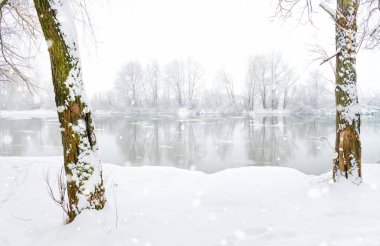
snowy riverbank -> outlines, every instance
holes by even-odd
[[[324,110],[316,112],[308,111],[305,112],[285,110],[270,110],[242,111],[233,112],[231,111],[222,112],[224,111],[191,110],[183,108],[168,110],[157,110],[146,108],[131,110],[125,112],[115,111],[97,110],[93,111],[94,117],[113,117],[117,116],[124,117],[137,117],[148,118],[160,116],[163,117],[196,118],[209,117],[247,117],[254,118],[260,115],[276,115],[280,116],[289,115],[307,115],[316,117],[327,116],[335,116],[335,109]],[[31,118],[57,118],[57,112],[53,110],[36,109],[38,110],[4,111],[0,111],[0,118],[28,119]],[[366,106],[362,106],[361,115],[371,116],[380,114],[380,110],[378,108]]]
[[[38,118],[44,118],[57,117],[57,112],[53,110],[49,110],[40,109],[36,110],[10,111],[0,111],[0,118],[15,118],[19,119]]]
[[[68,225],[62,225],[62,212],[48,196],[43,174],[49,172],[52,182],[61,165],[62,158],[56,157],[26,158],[18,157],[0,157],[0,245],[22,246],[26,245],[51,246],[66,245],[75,246],[96,245],[124,246],[128,245],[161,246],[268,245],[278,246],[313,245],[319,246],[334,245],[354,246],[363,245],[367,246],[380,244],[380,211],[378,207],[380,203],[380,165],[364,165],[364,184],[358,187],[344,182],[336,185],[329,182],[329,174],[321,176],[308,176],[290,168],[268,167],[252,167],[232,169],[209,175],[200,172],[183,170],[167,167],[121,167],[108,164],[104,165],[104,176],[108,201],[106,208],[101,212],[91,211],[82,213],[74,222]]]

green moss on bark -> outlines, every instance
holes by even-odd
[[[68,79],[73,79],[79,83],[79,86],[82,86],[79,56],[75,56],[77,47],[76,43],[72,44],[66,43],[64,34],[61,29],[61,24],[57,19],[57,10],[51,7],[58,3],[58,0],[34,0],[35,6],[41,26],[45,38],[51,46],[49,48],[52,77],[55,95],[56,107],[62,109],[57,111],[62,130],[61,134],[64,153],[64,165],[66,174],[68,191],[69,205],[69,221],[71,222],[83,207],[78,208],[79,196],[86,196],[89,204],[87,208],[102,209],[105,203],[103,183],[97,184],[93,192],[86,194],[82,187],[87,179],[93,175],[94,168],[87,165],[80,166],[79,156],[82,154],[83,144],[89,144],[91,149],[96,147],[96,140],[91,115],[86,104],[80,95],[72,96],[72,88],[67,83]],[[85,122],[85,131],[79,132],[74,130],[74,126],[78,126],[79,121]],[[73,70],[78,72],[74,75],[70,74]],[[77,76],[74,78],[69,78],[69,76]],[[73,174],[77,180],[72,179]],[[100,179],[102,180],[100,171]],[[79,173],[76,169],[80,170]]]
[[[337,109],[336,112],[336,139],[335,150],[336,154],[334,159],[333,176],[335,181],[342,176],[358,184],[361,182],[361,153],[360,130],[360,119],[357,90],[356,62],[356,38],[357,26],[356,19],[358,8],[358,4],[356,0],[337,0],[336,29],[336,49],[339,51],[336,57],[336,87],[335,92]]]

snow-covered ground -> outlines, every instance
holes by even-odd
[[[24,246],[28,245],[48,246],[103,245],[116,246],[138,245],[149,246],[172,246],[255,245],[290,246],[366,245],[380,245],[380,165],[364,165],[364,185],[355,186],[345,182],[333,185],[329,180],[330,174],[319,176],[309,176],[291,168],[269,167],[249,167],[226,170],[212,175],[194,171],[183,170],[169,167],[122,167],[108,164],[104,165],[104,175],[108,201],[106,208],[101,211],[84,211],[72,224],[62,225],[62,212],[53,202],[48,195],[43,174],[49,173],[52,181],[61,166],[62,159],[58,157],[0,157],[0,245]]]
[[[58,117],[57,112],[53,110],[49,110],[39,109],[38,110],[34,110],[16,111],[1,111],[0,109],[0,118],[4,117],[5,118],[15,118],[19,119],[35,117],[33,118]]]

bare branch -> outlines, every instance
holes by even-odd
[[[336,18],[336,12],[335,14],[336,10],[335,12],[331,7],[326,4],[327,3],[321,2],[319,6],[329,14],[332,19],[336,22],[337,21]]]
[[[58,173],[56,178],[58,191],[58,196],[56,196],[53,190],[52,186],[50,182],[49,175],[45,173],[45,181],[47,185],[48,193],[51,198],[57,205],[61,207],[64,213],[68,218],[70,210],[70,209],[68,201],[66,197],[67,186],[66,184],[64,167],[62,167]]]
[[[321,65],[322,65],[327,62],[331,60],[331,59],[335,57],[340,53],[341,49],[339,48],[336,53],[324,59],[323,60],[320,64]]]
[[[311,52],[318,55],[317,57],[313,59],[313,62],[322,61],[321,65],[328,62],[329,66],[330,66],[331,70],[334,74],[334,75],[336,74],[335,67],[335,63],[332,62],[332,58],[335,56],[329,56],[326,50],[322,47],[318,45],[313,45],[309,52]],[[326,62],[323,62],[324,61]]]
[[[299,17],[299,22],[303,19],[305,14],[307,14],[308,22],[313,23],[312,19],[313,7],[312,0],[278,0],[278,2],[276,10],[276,15],[286,19],[291,17],[293,12],[294,12],[294,10],[298,5],[301,9],[301,13]]]
[[[2,0],[0,3],[0,9],[2,9],[2,8],[6,3],[7,5],[8,0]]]
[[[34,11],[33,6],[28,0],[16,0],[12,1],[6,0],[0,1],[0,55],[0,78],[1,80],[10,84],[19,84],[27,87],[30,92],[35,91],[38,87],[29,79],[31,70],[32,68],[29,62],[33,57],[32,53],[35,53],[37,42],[37,38],[40,32],[38,28],[37,20]]]

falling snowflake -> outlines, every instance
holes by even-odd
[[[8,135],[5,135],[3,138],[3,142],[6,144],[10,144],[13,140],[12,136]]]
[[[223,246],[228,245],[228,243],[227,239],[223,238],[222,240],[221,238],[220,245]]]
[[[237,239],[241,240],[244,240],[246,238],[246,234],[241,230],[236,230],[234,231],[234,235]]]
[[[201,199],[197,198],[193,200],[192,205],[195,209],[196,208],[200,206],[202,202]]]
[[[41,103],[41,99],[39,95],[33,95],[33,102],[35,105],[39,105]]]

